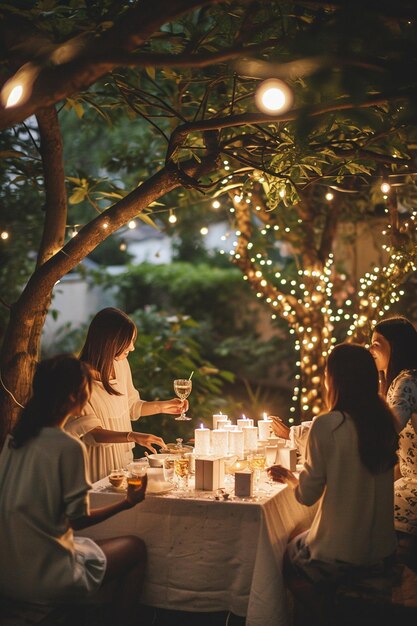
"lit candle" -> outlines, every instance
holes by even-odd
[[[212,415],[213,421],[213,429],[217,429],[217,421],[220,420],[228,420],[228,416],[227,415],[223,415],[220,411],[219,414],[214,414]]]
[[[242,428],[244,435],[244,446],[245,450],[250,451],[257,449],[258,435],[258,431],[257,427],[247,426]]]
[[[212,454],[215,454],[217,456],[226,456],[228,453],[228,432],[224,430],[219,429],[215,429],[211,431],[211,448]]]
[[[243,414],[241,419],[238,419],[237,422],[238,427],[241,429],[244,427],[251,426],[253,427],[254,423],[253,420],[248,418]]]
[[[195,441],[195,454],[203,456],[210,454],[210,429],[206,428],[201,424],[199,429],[195,429],[194,433]]]
[[[244,435],[243,431],[239,430],[229,431],[229,453],[232,454],[237,455],[239,459],[243,458],[244,454]]]

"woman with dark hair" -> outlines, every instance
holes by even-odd
[[[74,537],[73,531],[96,524],[144,500],[147,480],[141,488],[136,490],[129,486],[125,499],[100,509],[89,510],[88,493],[91,486],[86,477],[86,450],[79,440],[64,432],[63,427],[69,415],[81,411],[89,397],[92,380],[88,366],[69,354],[42,361],[36,371],[33,382],[33,394],[6,442],[0,456],[0,596],[35,603],[60,603],[81,602],[91,596],[109,581],[115,580],[121,587],[114,591],[113,606],[115,623],[133,624],[145,570],[146,554],[144,543],[138,537],[126,536],[95,542],[88,538]]]
[[[382,392],[387,395],[388,405],[392,408],[398,421],[399,441],[399,469],[402,476],[395,482],[394,511],[396,529],[401,533],[400,539],[409,545],[417,555],[417,332],[413,325],[404,317],[393,317],[375,324],[370,350],[375,360],[377,368],[382,373]]]
[[[329,412],[319,416],[313,421],[307,444],[306,461],[298,480],[291,472],[278,465],[268,469],[274,480],[287,483],[295,489],[295,497],[300,503],[310,506],[319,501],[319,507],[310,530],[296,537],[289,545],[287,551],[292,576],[300,576],[312,583],[334,581],[339,575],[381,563],[394,552],[396,544],[393,519],[393,468],[396,463],[397,436],[393,415],[378,392],[378,373],[370,353],[363,347],[352,344],[342,344],[335,347],[328,358],[326,372],[327,401]]]
[[[81,437],[88,450],[90,478],[94,482],[108,475],[112,469],[123,468],[133,459],[132,451],[136,444],[146,447],[152,452],[156,452],[154,445],[165,446],[163,439],[151,434],[131,431],[131,422],[141,417],[158,413],[180,414],[183,404],[178,398],[166,401],[143,401],[133,384],[131,372],[127,358],[129,353],[133,351],[137,333],[136,325],[125,313],[115,308],[105,308],[96,314],[89,327],[86,339],[79,358],[91,367],[93,379],[91,396],[81,416],[69,418],[66,428],[70,433]],[[185,408],[189,404],[185,400]]]

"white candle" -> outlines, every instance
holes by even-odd
[[[211,431],[211,452],[217,456],[226,456],[228,453],[228,432],[224,430],[219,429],[215,429]]]
[[[229,422],[229,423],[222,426],[223,429],[229,431],[237,431],[238,429],[237,425],[234,425]]]
[[[195,454],[203,456],[210,454],[210,431],[208,428],[204,428],[202,423],[200,429],[195,429],[194,433],[195,441]]]
[[[263,420],[259,420],[258,423],[259,439],[263,441],[264,441],[268,440],[271,434],[272,426],[272,420],[269,420],[264,418]]]
[[[249,451],[257,449],[258,433],[258,428],[251,426],[247,426],[242,429],[244,434],[244,446],[245,450]]]
[[[243,431],[239,430],[229,431],[229,454],[233,454],[237,455],[240,460],[244,457],[244,435]]]
[[[246,418],[247,417],[243,415],[242,418],[237,420],[237,424],[240,429],[242,429],[243,427],[252,426],[253,428],[254,423],[252,419]]]
[[[231,425],[231,421],[226,418],[224,419],[218,419],[216,428],[219,429],[223,429],[227,426]]]
[[[227,415],[223,415],[221,412],[218,414],[214,414],[212,415],[213,421],[213,429],[216,429],[217,427],[217,422],[219,419],[224,420],[224,419],[228,420],[228,416]]]

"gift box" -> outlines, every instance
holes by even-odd
[[[241,472],[235,472],[235,495],[238,497],[253,497],[254,482],[253,473],[249,471],[243,471]]]
[[[222,458],[195,458],[195,486],[196,490],[204,490],[211,491],[225,487],[224,486],[224,463]]]

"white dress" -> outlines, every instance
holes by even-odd
[[[103,444],[97,443],[89,432],[96,427],[116,431],[131,431],[131,420],[139,420],[143,403],[138,392],[134,387],[130,368],[127,358],[119,361],[114,361],[115,379],[109,382],[123,395],[112,395],[107,392],[100,381],[93,381],[91,396],[80,417],[73,417],[68,420],[65,427],[67,431],[76,436],[80,437],[87,448],[88,453],[90,480],[95,482],[108,475],[112,469],[124,468],[133,458],[132,448],[136,445],[132,442]]]
[[[320,500],[319,506],[306,540],[312,559],[328,562],[342,562],[356,566],[371,565],[380,561],[394,552],[396,544],[393,515],[393,469],[377,475],[372,475],[362,463],[359,455],[356,429],[353,421],[347,413],[344,421],[341,412],[334,411],[315,418],[311,426],[307,444],[306,461],[295,492],[298,502],[309,506]]]
[[[394,411],[399,419],[402,427],[399,437],[399,465],[401,476],[395,483],[394,490],[394,506],[395,526],[397,530],[417,536],[417,403],[417,370],[403,370],[394,380],[391,384],[387,394],[387,402]]]
[[[88,514],[88,491],[91,486],[86,477],[86,452],[82,444],[59,428],[43,428],[38,436],[17,449],[9,447],[10,436],[6,441],[0,456],[0,596],[36,603],[55,602],[66,602],[83,599],[100,587],[106,568],[106,558],[100,547],[88,538],[74,537],[68,521]]]

